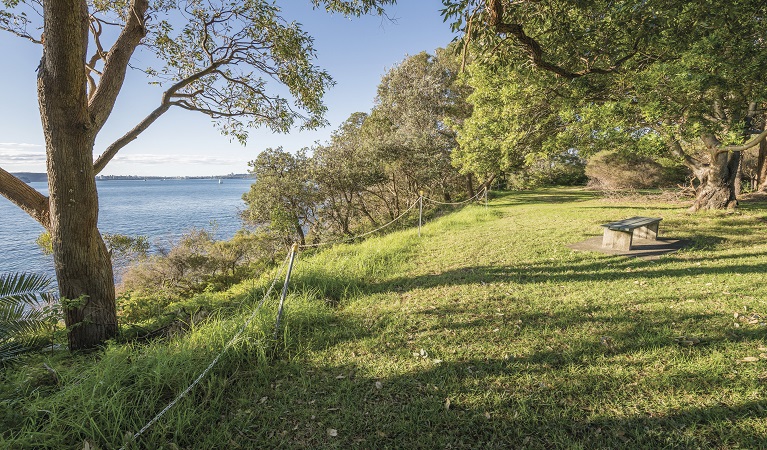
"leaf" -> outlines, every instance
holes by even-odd
[[[380,390],[383,387],[381,382],[380,381],[376,381],[375,383],[375,387]]]
[[[450,398],[446,398],[446,400],[444,406],[446,410],[449,410],[451,405],[451,401]]]
[[[336,437],[338,435],[338,431],[336,429],[328,428],[326,431],[328,436],[332,437]]]
[[[759,361],[760,358],[751,356],[747,356],[749,357],[745,357],[739,361],[743,362],[754,362]]]

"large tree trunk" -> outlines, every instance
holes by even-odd
[[[695,200],[689,211],[697,211],[705,209],[714,210],[733,208],[737,205],[737,199],[735,185],[736,177],[741,155],[739,151],[730,153],[721,153],[717,156],[711,156],[712,162],[706,167],[700,170],[698,176],[700,183]]]
[[[52,240],[54,261],[71,350],[92,348],[117,335],[117,326],[113,272],[109,255],[97,227],[98,215],[98,201],[92,157],[96,128],[89,112],[85,63],[88,38],[88,14],[86,2],[75,0],[59,0],[45,3],[45,35],[44,54],[38,77],[38,93],[42,123],[46,143],[50,206],[50,232]]]

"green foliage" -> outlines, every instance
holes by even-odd
[[[112,257],[129,260],[146,256],[150,248],[150,244],[147,236],[132,236],[117,234],[103,233],[102,237]],[[49,255],[53,254],[53,247],[50,233],[46,232],[41,233],[37,238],[35,242],[44,254]]]
[[[179,241],[169,248],[161,248],[158,253],[138,261],[126,269],[119,287],[118,310],[123,320],[133,323],[159,317],[166,313],[168,305],[197,293],[220,291],[272,265],[276,256],[285,250],[272,235],[261,232],[240,231],[229,241],[216,241],[210,232],[203,230],[192,230],[181,237]]]
[[[618,2],[552,0],[525,2],[506,0],[445,0],[443,14],[456,30],[463,30],[463,45],[475,59],[473,87],[483,92],[475,96],[475,115],[459,133],[466,152],[456,158],[463,171],[485,171],[520,163],[519,154],[576,149],[583,158],[614,148],[656,158],[676,159],[692,169],[701,182],[728,186],[734,179],[727,166],[730,159],[716,156],[723,146],[743,143],[764,124],[767,83],[762,71],[767,63],[767,32],[762,23],[767,14],[767,4],[760,0],[713,2],[702,0],[684,2],[631,0]],[[510,146],[502,145],[505,138],[510,137]],[[491,137],[483,137],[485,126]],[[509,120],[504,114],[509,106]]]
[[[47,277],[40,275],[24,273],[0,274],[0,363],[5,362],[22,354],[42,347],[50,342],[53,328],[58,322],[59,315],[55,308],[53,295],[50,290],[51,280]]]
[[[259,154],[255,160],[249,162],[250,171],[256,178],[249,191],[242,196],[248,208],[241,215],[247,223],[267,228],[273,234],[280,237],[287,243],[298,241],[303,243],[305,239],[304,230],[316,223],[316,211],[319,201],[318,187],[312,177],[312,163],[303,149],[294,155],[279,147],[275,149],[269,148]]]
[[[416,190],[423,189],[449,199],[451,195],[461,192],[463,184],[451,163],[451,154],[459,147],[454,132],[448,127],[448,123],[460,123],[471,114],[471,108],[465,101],[471,89],[459,80],[460,63],[454,55],[452,49],[437,49],[434,56],[424,52],[408,57],[384,75],[378,88],[375,107],[370,118],[376,144],[381,155],[389,155],[388,159]]]
[[[426,196],[449,201],[474,195],[473,178],[461,176],[452,164],[451,155],[458,148],[455,133],[448,128],[448,123],[461,123],[471,111],[465,99],[470,89],[458,80],[459,61],[446,49],[437,49],[435,56],[424,53],[409,57],[385,74],[379,87],[375,106],[371,114],[355,112],[333,133],[329,142],[314,147],[310,158],[303,149],[294,155],[281,149],[267,149],[249,164],[257,180],[243,198],[249,206],[243,216],[248,222],[268,229],[288,242],[304,243],[308,238],[315,242],[335,237],[359,234],[399,217],[418,197],[420,191],[425,191]]]
[[[147,71],[169,85],[188,80],[179,94],[186,96],[176,102],[181,107],[205,113],[216,119],[215,124],[225,133],[245,143],[249,128],[265,125],[275,131],[287,132],[296,120],[301,120],[303,127],[314,128],[324,123],[322,116],[326,109],[321,100],[325,91],[332,83],[329,74],[313,65],[314,50],[312,38],[303,31],[298,23],[284,21],[277,5],[261,0],[249,0],[238,3],[214,2],[198,5],[186,11],[187,22],[179,24],[169,17],[158,20],[150,27],[146,42],[164,64],[161,69]],[[267,93],[276,90],[269,81],[275,81],[287,88],[295,102],[281,96]],[[306,117],[293,109],[293,105],[307,112]]]
[[[351,115],[332,135],[330,142],[326,145],[320,145],[315,148],[312,161],[312,177],[318,188],[322,206],[318,212],[323,224],[315,229],[315,233],[340,234],[349,235],[364,219],[375,225],[379,224],[374,216],[381,217],[385,204],[371,192],[382,192],[381,185],[385,185],[389,180],[384,161],[370,140],[371,136],[363,128],[368,118],[367,114],[357,112]]]
[[[461,124],[454,124],[460,146],[453,154],[453,163],[464,173],[472,173],[479,177],[485,177],[503,172],[521,173],[529,168],[528,162],[546,160],[562,153],[572,146],[573,142],[562,142],[560,133],[569,121],[558,108],[557,100],[545,86],[544,76],[534,72],[522,70],[510,65],[497,68],[486,67],[479,64],[471,64],[466,75],[466,82],[474,88],[467,101],[473,105],[473,114]]]
[[[585,185],[587,181],[585,170],[586,162],[576,154],[564,152],[558,155],[546,156],[540,154],[530,155],[525,159],[526,169],[518,171],[512,171],[504,175],[508,189],[519,190],[538,188],[548,186],[572,186]]]

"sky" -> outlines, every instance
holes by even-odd
[[[279,0],[285,19],[298,21],[314,39],[317,52],[316,64],[330,73],[336,83],[325,96],[329,126],[316,130],[276,134],[267,129],[250,130],[247,146],[243,146],[218,132],[208,117],[200,113],[173,108],[118,154],[103,171],[102,175],[189,176],[219,175],[247,172],[247,163],[265,148],[281,146],[290,152],[328,140],[332,132],[355,111],[370,112],[381,76],[407,56],[446,46],[454,36],[440,15],[441,0],[399,0],[399,4],[387,8],[388,18],[373,16],[351,19],[311,8],[309,0]],[[12,65],[6,63],[0,79],[0,167],[10,172],[45,172],[45,151],[36,93],[36,71],[41,53],[40,46],[0,31],[0,53],[3,61],[15,61]],[[94,152],[97,156],[112,142],[129,130],[159,104],[162,88],[148,84],[146,74],[130,70],[111,117],[97,139]]]

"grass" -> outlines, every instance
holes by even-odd
[[[744,204],[737,212],[687,215],[682,204],[654,203],[640,197],[610,201],[581,190],[556,189],[496,195],[487,208],[474,205],[426,224],[420,239],[414,229],[298,257],[280,342],[272,341],[275,300],[270,302],[240,340],[186,398],[128,448],[533,448],[767,448],[767,282],[767,211],[761,203]],[[196,377],[248,316],[270,277],[233,287],[226,300],[242,308],[224,308],[175,338],[142,345],[111,345],[98,354],[37,356],[0,373],[0,435],[4,448],[24,448],[117,448]],[[662,216],[661,235],[689,240],[691,245],[680,252],[652,261],[569,250],[566,245],[602,233],[599,224],[634,215]]]

